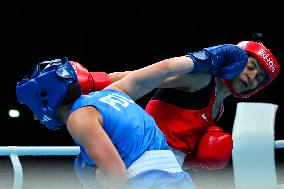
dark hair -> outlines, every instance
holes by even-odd
[[[68,91],[65,98],[64,99],[61,105],[64,105],[74,102],[81,96],[82,92],[81,87],[79,82],[77,82],[69,86]]]

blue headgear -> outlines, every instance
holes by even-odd
[[[58,119],[57,112],[59,107],[63,101],[67,94],[69,86],[79,81],[72,66],[69,62],[67,58],[64,59],[57,59],[50,61],[45,61],[38,64],[32,73],[28,75],[21,81],[17,83],[16,89],[17,97],[19,102],[28,106],[33,112],[40,121],[44,125],[49,129],[54,130],[58,130],[63,123]],[[44,68],[41,70],[42,66]]]

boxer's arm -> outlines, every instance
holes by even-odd
[[[244,68],[247,63],[247,56],[246,52],[236,45],[227,44],[206,48],[198,52],[188,53],[184,56],[167,59],[135,71],[130,73],[126,72],[127,76],[122,79],[127,85],[127,86],[120,82],[116,85],[116,89],[129,94],[134,100],[143,96],[155,88],[162,84],[162,81],[172,76],[180,74],[191,73],[210,73],[223,79],[231,79],[238,75]],[[88,74],[87,82],[81,82],[80,79],[81,74],[76,70],[81,86],[87,86],[87,90],[82,90],[85,94],[96,89],[99,90],[112,83],[111,79],[104,81],[109,77],[104,77],[103,82],[99,82],[96,84],[95,82],[100,80],[96,78],[97,74]],[[82,73],[86,74],[86,70],[82,69],[78,70],[84,70]],[[102,74],[105,76],[109,76],[109,74]]]
[[[134,100],[136,100],[153,90],[155,88],[162,84],[164,80],[175,75],[190,73],[203,73],[201,72],[210,73],[224,79],[228,79],[236,76],[243,70],[247,63],[248,59],[246,52],[239,47],[231,44],[227,44],[206,48],[196,53],[189,53],[185,56],[176,57],[164,60],[146,67],[142,68],[131,73],[122,79],[112,84],[106,88],[110,88],[121,91],[127,94]],[[201,54],[205,56],[201,56]]]
[[[105,132],[101,125],[103,121],[101,115],[98,110],[93,107],[87,106],[76,110],[70,114],[67,123],[67,128],[72,137],[78,141],[82,145],[86,151],[88,155],[96,164],[102,176],[98,177],[98,181],[99,183],[111,188],[118,188],[126,181],[127,177],[127,173],[126,168],[124,163],[112,142],[108,136]]]
[[[110,79],[111,77],[112,82],[115,82],[120,80],[126,76],[133,71],[122,71],[120,72],[115,72],[109,73]]]
[[[159,62],[137,70],[132,72],[128,75],[122,79],[112,84],[107,87],[115,90],[121,91],[127,94],[134,100],[136,100],[143,96],[152,90],[157,87],[167,78],[175,75],[182,74],[190,72],[193,68],[193,63],[191,59],[185,56],[181,56],[163,60]]]
[[[106,87],[112,83],[120,80],[129,74],[134,71],[125,71],[108,73],[104,72],[90,72],[84,67],[77,62],[71,61],[70,62],[75,70],[81,86],[82,90],[82,94],[87,94],[94,91],[101,90]],[[187,88],[187,91],[193,92],[199,90],[208,85],[211,79],[211,74],[201,73],[197,73],[195,74],[186,74],[176,75],[172,77],[165,79],[160,85],[156,87],[160,88]]]
[[[195,92],[207,86],[210,82],[212,78],[212,75],[207,73],[196,73],[192,74],[186,74],[176,75],[168,78],[161,82],[163,83],[156,88],[186,88],[186,91],[191,92]],[[127,75],[134,71],[125,71],[123,72],[117,72],[109,73],[109,77],[110,76],[112,81],[114,82],[119,80],[123,78]]]

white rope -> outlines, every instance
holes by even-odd
[[[18,156],[74,156],[79,154],[81,149],[77,146],[8,146],[6,147],[0,147],[0,156],[10,156],[11,161],[13,166],[14,174],[14,189],[21,189],[23,184],[23,172],[21,164]],[[276,141],[275,142],[275,147],[276,149],[280,148],[284,148],[284,140],[278,140]],[[284,185],[282,184],[278,186],[282,189],[284,189]]]
[[[276,141],[275,142],[275,147],[276,149],[283,148],[284,148],[284,140],[278,140]]]
[[[78,146],[8,146],[6,147],[0,147],[0,156],[10,156],[12,153],[19,156],[67,156],[78,155],[80,151],[80,150]]]
[[[21,164],[18,156],[71,156],[78,155],[80,152],[80,148],[77,146],[8,146],[6,147],[0,147],[0,156],[10,156],[11,161],[13,166],[14,174],[14,182],[13,189],[21,189],[23,184],[23,172]]]

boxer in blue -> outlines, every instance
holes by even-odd
[[[165,60],[135,71],[119,81],[113,83],[101,91],[91,93],[81,96],[81,88],[75,71],[68,59],[60,60],[46,61],[37,65],[33,73],[17,83],[16,91],[19,102],[28,106],[39,120],[49,129],[53,130],[63,128],[64,124],[81,151],[77,164],[77,171],[86,187],[95,188],[125,188],[130,189],[135,188],[188,189],[196,188],[188,173],[182,170],[170,149],[165,138],[152,117],[148,114],[134,101],[152,90],[167,78],[179,74],[208,71],[225,78],[239,74],[244,68],[247,62],[247,55],[242,49],[234,45],[227,44],[205,49],[201,52],[193,53],[193,57],[177,57]],[[88,178],[92,178],[91,183],[87,181],[83,174],[87,174]]]

